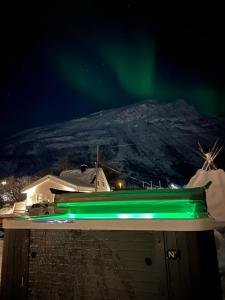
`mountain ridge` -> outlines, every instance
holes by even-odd
[[[144,181],[156,181],[167,178],[183,184],[188,180],[201,165],[202,161],[198,153],[197,146],[198,140],[204,146],[210,147],[218,137],[221,145],[225,143],[225,121],[215,117],[207,117],[198,112],[183,100],[179,100],[174,102],[160,103],[154,100],[148,100],[143,102],[114,109],[100,111],[81,118],[59,123],[27,129],[10,137],[5,141],[0,150],[0,175],[13,174],[18,176],[35,174],[43,169],[49,168],[57,173],[57,165],[64,159],[69,159],[76,167],[85,162],[89,165],[93,165],[96,159],[96,145],[99,144],[101,157],[107,162],[121,161],[117,167],[120,172],[130,176],[137,177]],[[220,166],[224,169],[223,156],[221,155]],[[129,146],[120,146],[125,144]]]

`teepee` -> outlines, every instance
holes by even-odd
[[[217,169],[214,161],[223,147],[219,147],[217,141],[216,141],[211,150],[205,152],[199,143],[199,148],[201,155],[204,160],[204,163],[201,169],[197,170],[196,174],[191,178],[186,187],[191,188],[197,187],[205,185],[208,181],[212,181],[212,184],[206,192],[206,198],[208,209],[208,211],[212,217],[214,217],[216,222],[225,222],[225,172],[221,169]]]
[[[203,166],[202,165],[202,170],[208,171],[211,170],[217,170],[217,169],[214,163],[215,158],[217,157],[222,148],[222,146],[220,147],[218,147],[218,139],[214,144],[212,148],[212,149],[205,153],[205,152],[202,147],[200,143],[198,143],[199,147],[199,150],[203,159],[205,160]]]

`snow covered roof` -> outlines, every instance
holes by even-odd
[[[0,216],[2,216],[11,215],[13,212],[13,206],[6,206],[8,207],[4,207],[0,209]]]
[[[71,183],[71,184],[75,184],[79,186],[92,187],[94,187],[95,186],[96,170],[95,168],[86,168],[85,171],[81,171],[81,169],[78,169],[68,170],[61,172],[59,178]],[[103,172],[102,168],[98,168],[98,173]]]
[[[25,201],[20,201],[15,203],[11,206],[4,207],[0,209],[0,217],[2,218],[11,217],[15,217],[19,215],[24,213],[26,209],[25,208]]]
[[[21,213],[25,212],[26,208],[26,204],[25,201],[21,201],[19,202],[15,202],[13,208],[13,213]]]
[[[65,181],[64,179],[57,176],[49,175],[47,175],[37,180],[29,185],[25,187],[20,191],[23,193],[27,193],[27,191],[37,185],[42,183],[47,180],[50,179],[52,180],[60,183],[75,189],[76,191],[77,187],[75,184],[68,182],[70,181]]]

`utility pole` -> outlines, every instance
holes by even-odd
[[[96,171],[95,169],[96,173],[95,188],[95,192],[97,192],[98,188],[98,172],[99,158],[99,146],[97,143],[96,150],[96,160],[95,167]]]
[[[159,179],[159,187],[161,190],[161,181]]]

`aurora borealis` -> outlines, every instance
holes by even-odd
[[[96,38],[95,43],[89,40],[89,50],[92,54],[92,60],[88,57],[87,53],[79,53],[76,49],[72,49],[69,53],[59,54],[56,62],[65,83],[71,88],[78,91],[87,97],[87,100],[97,105],[101,105],[105,108],[110,108],[126,103],[132,103],[142,101],[148,99],[156,99],[160,101],[171,101],[175,99],[184,99],[195,106],[198,110],[210,115],[217,115],[219,111],[217,97],[218,97],[216,89],[206,83],[187,82],[182,82],[179,78],[175,81],[172,79],[166,81],[163,77],[163,72],[168,72],[170,70],[160,69],[157,59],[157,49],[153,38],[149,37],[138,36],[132,37],[131,41],[124,40],[119,36],[111,35],[109,39],[104,36]]]
[[[119,4],[110,1],[106,3],[100,1],[78,1],[73,4],[63,6],[56,3],[54,7],[47,1],[45,7],[39,6],[34,9],[31,3],[29,7],[24,4],[8,4],[4,26],[5,35],[3,36],[1,54],[1,85],[0,94],[2,105],[0,116],[2,125],[0,135],[5,136],[23,129],[72,119],[103,109],[108,109],[151,99],[162,101],[173,101],[179,99],[184,99],[198,110],[206,114],[225,117],[225,89],[224,85],[225,51],[221,38],[222,31],[219,17],[215,23],[208,23],[209,17],[213,13],[211,5],[204,14],[199,15],[195,7],[196,15],[190,6],[190,12],[182,10],[178,14],[174,10],[162,12],[156,5],[149,6],[137,1],[129,1]]]
[[[76,49],[66,54],[60,55],[57,59],[58,66],[63,78],[67,84],[85,95],[92,101],[104,104],[107,108],[113,103],[121,104],[121,98],[129,98],[133,101],[138,99],[142,101],[154,95],[155,63],[154,47],[149,40],[137,38],[135,41],[129,42],[113,37],[107,40],[104,36],[100,36],[94,41],[89,41],[89,54],[92,59],[90,60],[87,54],[77,53]]]

